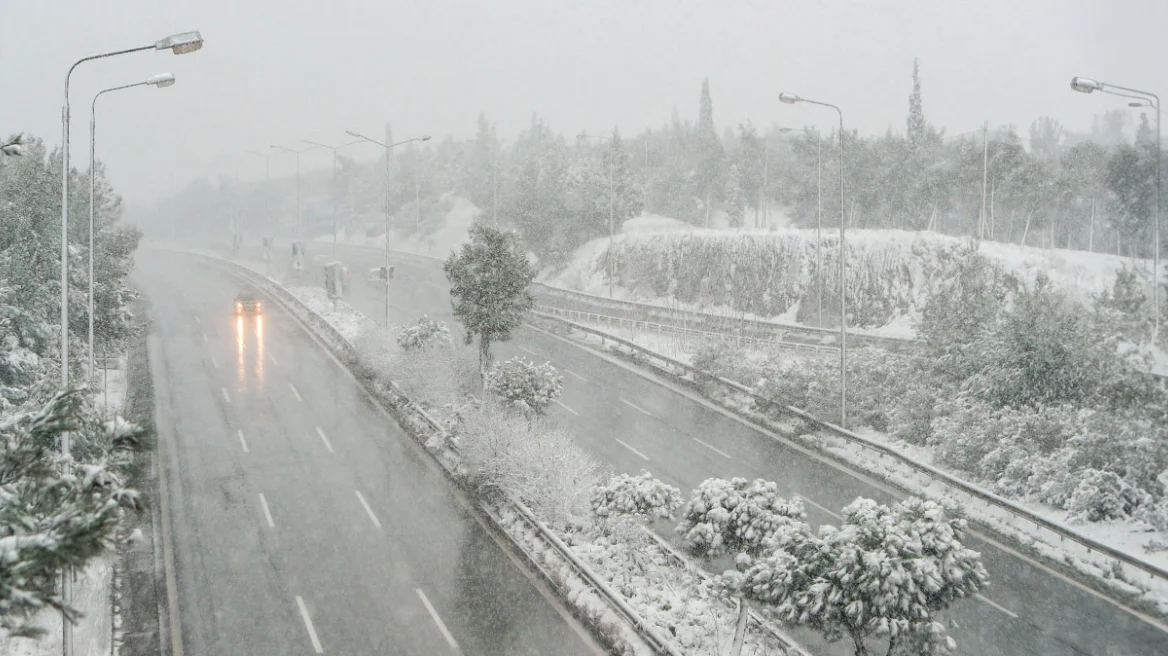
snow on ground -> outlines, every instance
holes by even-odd
[[[325,319],[353,344],[365,333],[376,328],[376,324],[370,319],[350,306],[343,300],[334,301],[329,299],[328,294],[324,289],[318,287],[300,286],[289,286],[288,291]]]
[[[390,230],[389,237],[390,249],[395,250],[426,255],[443,259],[467,241],[469,232],[474,216],[479,213],[479,209],[467,199],[453,194],[449,194],[443,198],[452,204],[437,230],[423,236],[420,240],[412,231],[408,233],[397,230]],[[347,236],[338,234],[337,244],[378,247],[383,247],[385,243],[384,233],[370,238],[362,234],[355,234]],[[331,243],[333,238],[331,233],[313,240],[318,242]]]
[[[100,388],[95,396],[96,403],[106,410],[106,415],[122,414],[125,406],[126,384],[126,361],[122,355],[117,358],[109,358],[108,368],[103,368],[98,376]]]
[[[79,573],[74,588],[74,606],[84,614],[75,627],[73,632],[74,656],[112,656],[112,618],[110,606],[111,602],[114,554],[94,561],[86,571]],[[0,637],[0,654],[7,656],[59,656],[62,652],[61,632],[62,622],[60,615],[55,610],[47,609],[35,616],[34,624],[45,629],[49,632],[39,639]]]

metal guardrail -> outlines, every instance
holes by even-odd
[[[514,506],[518,514],[541,539],[552,546],[560,557],[609,604],[610,608],[632,625],[654,652],[664,656],[682,656],[673,644],[666,640],[595,573],[572,553],[570,549],[524,505],[516,499],[508,499]],[[336,348],[348,364],[358,362],[359,354],[355,346],[330,323],[271,278],[238,263],[206,254],[190,253],[212,260],[217,264],[225,266],[235,274],[271,294],[291,313],[301,316],[311,328],[322,333],[330,347]],[[446,435],[444,428],[418,405],[402,392],[393,381],[388,381],[392,392],[397,398],[399,404],[414,421],[421,424],[424,432]],[[302,313],[297,313],[294,308],[302,309]]]
[[[1070,540],[1084,547],[1090,552],[1098,552],[1124,565],[1143,571],[1153,578],[1168,581],[1168,570],[1131,556],[1034,513],[1006,499],[929,465],[914,460],[889,446],[866,438],[826,421],[817,418],[802,410],[758,394],[744,385],[690,365],[667,357],[625,339],[606,333],[602,330],[570,321],[551,314],[532,313],[543,319],[563,324],[571,329],[595,335],[629,349],[642,356],[662,363],[666,371],[678,370],[693,377],[694,382],[701,380],[712,381],[743,395],[760,404],[801,419],[848,441],[891,458],[917,472],[928,476],[962,492],[1052,533],[1065,540]]]

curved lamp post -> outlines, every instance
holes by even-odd
[[[74,62],[67,72],[65,79],[62,115],[62,155],[61,159],[62,179],[60,291],[61,297],[61,342],[60,351],[62,388],[69,387],[68,330],[69,319],[68,304],[68,220],[69,134],[70,109],[69,100],[69,86],[72,73],[76,67],[84,62],[147,50],[170,50],[177,55],[195,52],[203,46],[203,38],[197,30],[169,36],[150,44],[84,57]],[[71,656],[73,652],[72,637],[72,625],[68,619],[63,619],[62,645],[64,656]],[[62,604],[71,604],[72,590],[70,577],[67,572],[63,577],[62,592]],[[69,433],[64,433],[61,442],[62,456],[68,457],[70,452]]]
[[[847,428],[846,415],[846,307],[845,264],[846,215],[844,200],[844,128],[842,112],[838,106],[829,103],[806,99],[794,94],[786,93],[779,93],[779,101],[785,104],[794,104],[802,102],[832,108],[839,114],[840,163],[840,244],[839,265],[840,287],[840,386],[840,423],[841,427]]]
[[[1158,341],[1160,314],[1159,306],[1160,242],[1161,170],[1161,140],[1160,101],[1158,95],[1149,92],[1107,83],[1084,77],[1073,77],[1070,84],[1073,90],[1083,93],[1090,93],[1097,91],[1123,97],[1138,99],[1142,102],[1129,103],[1129,106],[1138,107],[1146,106],[1154,109],[1156,120],[1156,176],[1155,207],[1153,227],[1154,251],[1153,276],[1153,344]]]
[[[332,258],[336,260],[337,230],[337,215],[339,202],[336,178],[337,172],[337,151],[341,149],[356,144],[363,142],[360,140],[352,141],[336,146],[332,146],[304,139],[300,139],[304,143],[331,150],[333,155],[332,181],[333,203],[332,231],[333,235],[332,252]]]
[[[296,155],[296,215],[295,219],[296,239],[299,242],[301,238],[301,218],[300,191],[300,154],[321,147],[315,145],[302,149],[297,150],[277,145],[270,145],[271,148],[287,152]]]
[[[389,235],[391,212],[390,202],[391,162],[392,149],[397,146],[420,141],[428,141],[431,137],[427,135],[421,136],[390,144],[371,138],[351,130],[346,130],[346,134],[369,143],[383,147],[385,151],[386,210],[385,219],[385,265],[387,269],[390,265]],[[387,279],[385,287],[385,325],[388,331],[390,314],[389,309],[389,282]]]
[[[89,243],[88,266],[88,362],[87,376],[91,378],[94,374],[94,310],[94,247],[95,187],[95,143],[96,105],[98,98],[107,93],[147,85],[162,88],[175,84],[175,76],[170,73],[162,73],[141,82],[104,89],[95,95],[91,104],[89,183],[90,190],[89,207],[89,220],[88,239]]]

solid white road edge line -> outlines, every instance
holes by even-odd
[[[711,445],[700,439],[696,438],[692,438],[694,441],[712,451],[728,459],[732,459],[732,456]]]
[[[240,442],[244,453],[249,453],[249,448],[244,436],[243,432],[241,429],[237,431]]]
[[[289,386],[291,390],[297,399],[299,401],[303,402],[303,398],[295,386],[290,381]]]
[[[224,399],[226,403],[230,404],[231,402],[228,392],[225,387],[221,387],[222,394]]]
[[[172,656],[184,656],[182,631],[174,556],[171,544],[169,505],[167,469],[160,450],[155,455],[159,476],[159,507],[163,561],[168,612],[168,619]]]
[[[335,453],[333,448],[322,428],[318,426],[316,427],[316,431],[320,438],[323,442],[330,453],[331,454]]]
[[[259,493],[259,499],[267,522],[270,528],[274,528],[274,521],[272,516],[267,502],[265,497],[263,493]]]
[[[621,402],[648,416],[653,417],[652,413],[624,399],[621,399]]]
[[[849,467],[815,452],[769,429],[747,420],[693,392],[649,374],[635,367],[585,345],[547,331],[527,322],[528,328],[586,352],[701,405],[768,437],[792,449],[886,493],[897,499],[903,498],[902,494],[855,467]],[[1080,590],[1133,616],[1163,632],[1168,633],[1168,625],[1145,613],[1129,607],[1054,569],[982,532],[971,530],[971,534],[1000,550]],[[827,509],[808,500],[810,504],[823,509]]]
[[[458,644],[443,622],[441,618],[433,607],[422,589],[418,588],[416,592],[428,612],[450,646],[456,651],[460,650]]]
[[[647,462],[651,459],[636,449],[625,442],[618,438],[614,438],[616,442],[617,442],[636,455],[640,457]]]
[[[579,416],[579,413],[573,409],[557,399],[553,399],[553,402],[569,412],[574,415]]]
[[[305,604],[301,596],[297,595],[295,599],[315,652],[320,655],[324,653],[319,639],[317,635]]]
[[[355,491],[356,496],[364,508],[375,527],[381,528],[381,523],[375,515],[372,509],[360,491]]]
[[[980,593],[976,593],[974,596],[981,601],[994,608],[1006,614],[1014,619],[1018,619],[1018,615],[986,597]]]

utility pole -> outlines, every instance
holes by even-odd
[[[978,233],[978,239],[984,238],[984,230],[986,219],[986,195],[988,171],[988,120],[983,123],[983,173],[982,196],[981,212],[979,220]]]

